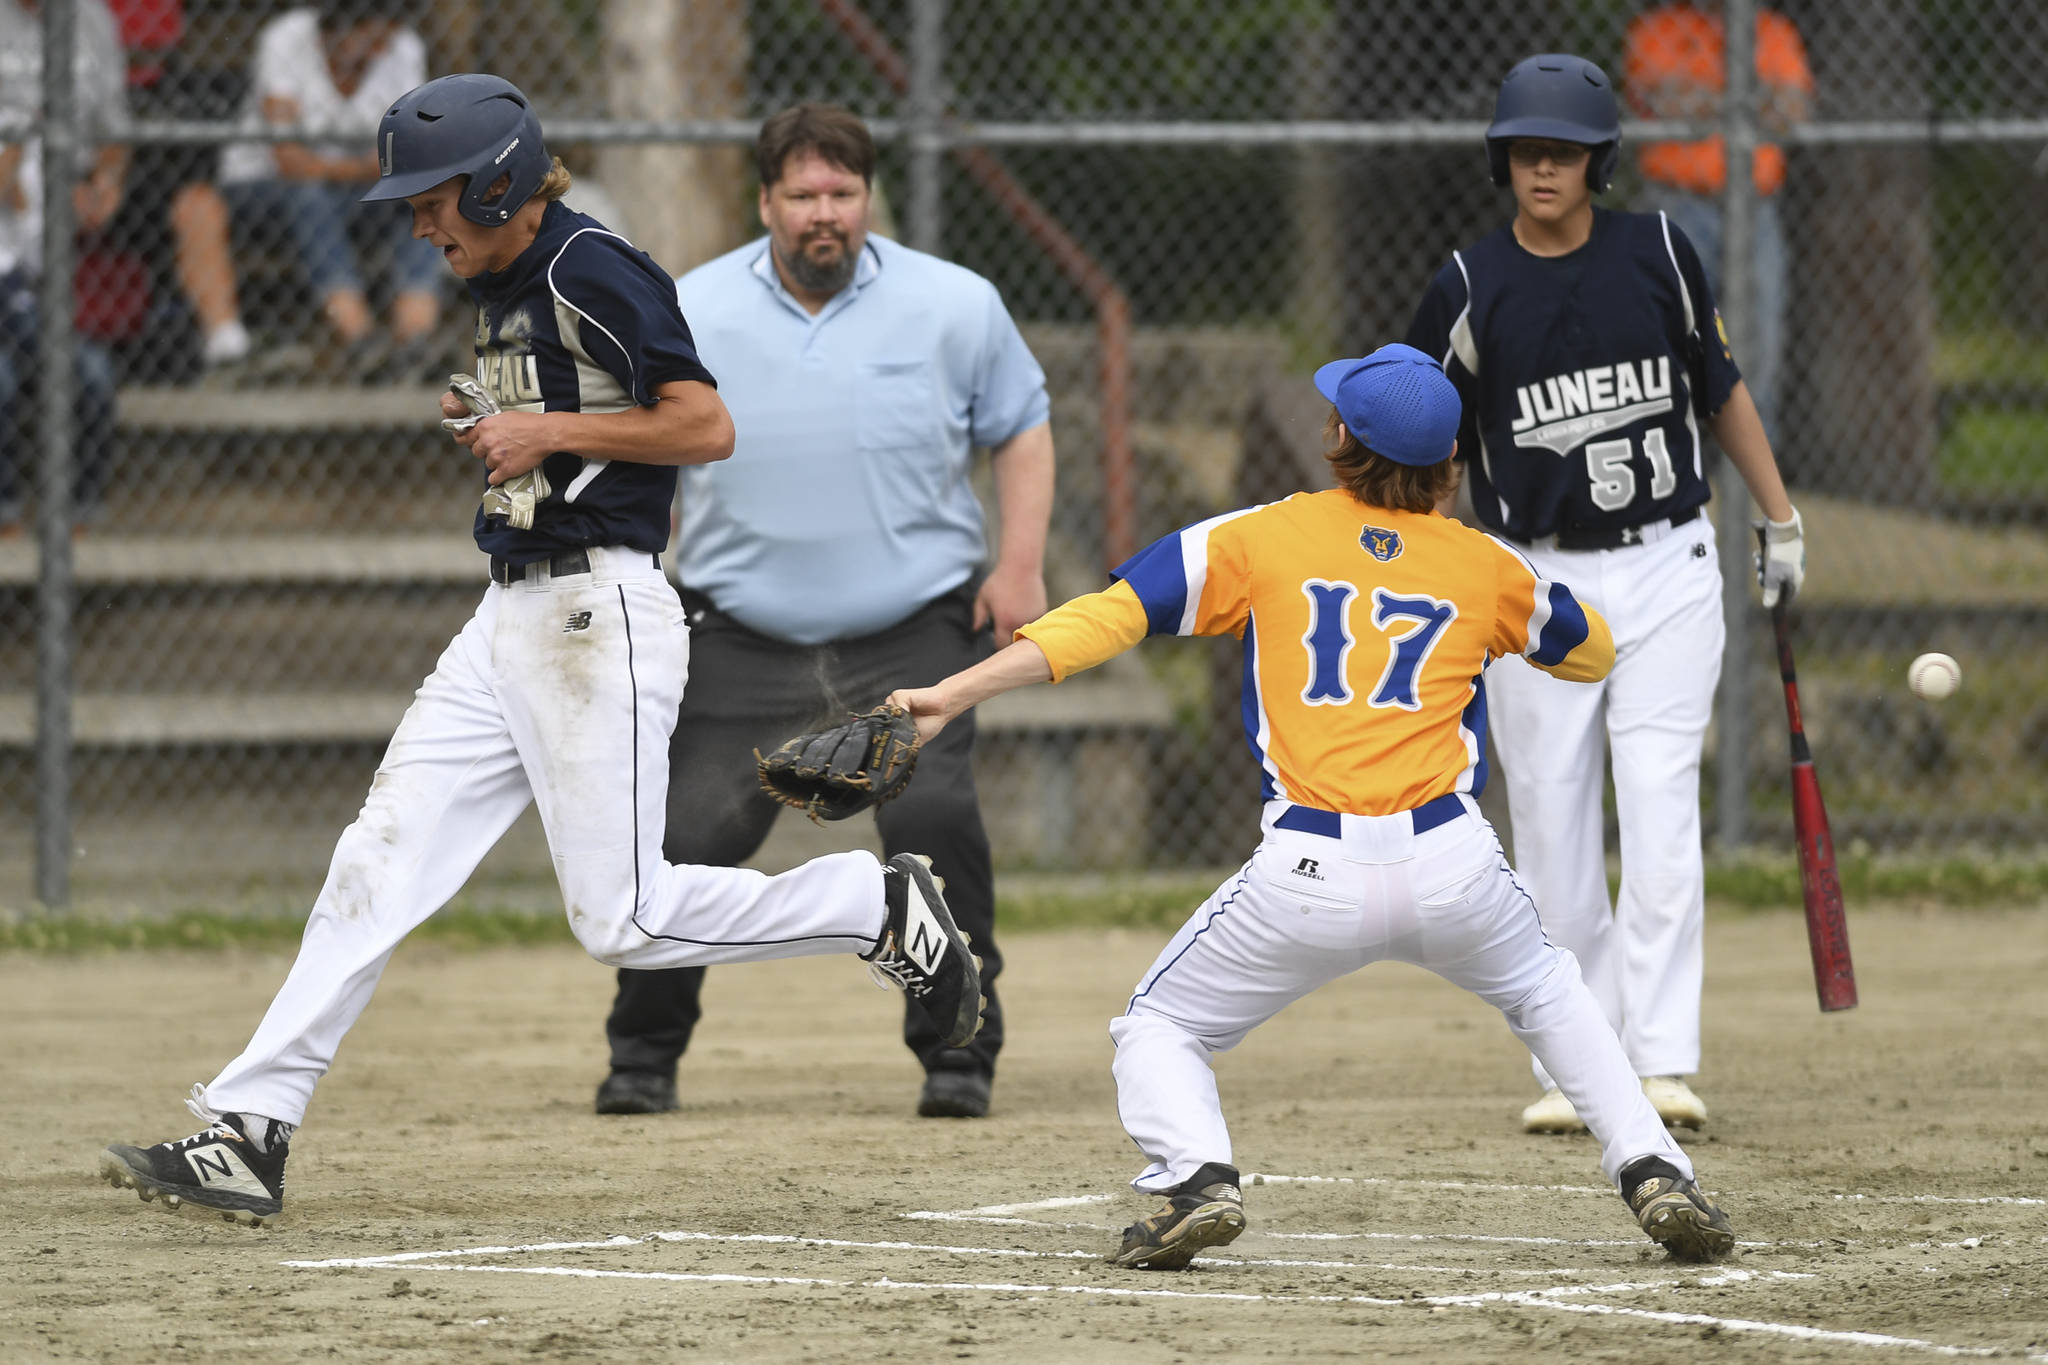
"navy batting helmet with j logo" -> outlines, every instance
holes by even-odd
[[[403,95],[384,115],[376,136],[381,178],[361,196],[363,201],[401,200],[462,175],[469,179],[458,206],[463,217],[485,226],[502,226],[540,188],[553,163],[543,143],[539,121],[524,93],[507,80],[486,74],[464,73],[437,78]],[[489,190],[501,177],[510,180],[507,188],[492,196]]]

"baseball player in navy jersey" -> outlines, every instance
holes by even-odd
[[[1794,596],[1804,576],[1803,533],[1691,243],[1665,216],[1596,209],[1619,155],[1617,102],[1602,70],[1575,55],[1540,55],[1517,64],[1503,81],[1485,141],[1493,180],[1515,193],[1514,220],[1451,258],[1425,291],[1407,339],[1442,363],[1463,398],[1461,440],[1476,517],[1607,617],[1615,638],[1617,666],[1601,685],[1570,688],[1511,658],[1487,670],[1485,691],[1508,789],[1515,857],[1552,939],[1575,952],[1657,1111],[1670,1123],[1700,1127],[1707,1109],[1685,1079],[1699,1070],[1704,897],[1698,788],[1701,752],[1723,648],[1722,585],[1712,528],[1701,512],[1710,495],[1707,432],[1734,463],[1760,509],[1758,570],[1766,606]],[[1623,868],[1618,901],[1610,906],[1603,842],[1603,748],[1611,753]],[[1529,1131],[1579,1131],[1579,1115],[1538,1062],[1544,1095],[1523,1112]]]
[[[465,73],[412,90],[386,112],[377,137],[382,177],[365,197],[409,202],[416,234],[438,248],[477,302],[478,406],[503,411],[471,422],[473,405],[444,397],[442,415],[487,475],[474,529],[492,580],[474,617],[447,648],[394,734],[358,819],[342,835],[296,962],[245,1051],[187,1101],[209,1126],[191,1137],[146,1147],[114,1145],[101,1154],[102,1175],[174,1210],[188,1203],[254,1225],[281,1211],[286,1153],[312,1093],[400,940],[449,899],[530,802],[538,807],[573,931],[594,958],[618,966],[662,968],[853,951],[928,1009],[953,1047],[971,1038],[979,1013],[979,973],[924,863],[906,852],[883,864],[866,851],[824,856],[782,875],[666,863],[661,856],[669,746],[689,657],[683,608],[659,567],[679,465],[724,459],[735,433],[676,302],[674,281],[631,243],[560,203],[570,177],[545,150],[540,123],[517,88],[496,77]]]

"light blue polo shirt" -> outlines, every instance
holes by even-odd
[[[1044,377],[991,283],[964,268],[871,234],[852,283],[813,317],[781,286],[765,237],[692,270],[677,283],[680,306],[737,428],[736,452],[724,462],[683,468],[679,579],[753,630],[806,645],[878,632],[966,581],[986,557],[983,514],[969,482],[971,451],[995,446],[1049,419]]]

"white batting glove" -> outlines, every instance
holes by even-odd
[[[1806,556],[1801,517],[1795,507],[1789,520],[1782,522],[1759,519],[1752,522],[1760,547],[1754,559],[1764,605],[1767,609],[1777,606],[1781,600],[1790,604],[1804,583]]]

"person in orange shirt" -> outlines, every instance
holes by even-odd
[[[1127,1229],[1112,1261],[1136,1269],[1185,1269],[1201,1249],[1233,1241],[1245,1228],[1241,1187],[1210,1061],[1301,995],[1385,959],[1416,963],[1492,1003],[1543,1063],[1602,1147],[1601,1165],[1648,1235],[1678,1259],[1712,1261],[1732,1250],[1735,1235],[1637,1083],[1635,1072],[1570,952],[1551,943],[1474,798],[1485,783],[1485,703],[1477,679],[1489,662],[1512,653],[1565,681],[1596,682],[1614,665],[1607,622],[1504,542],[1435,512],[1457,487],[1458,393],[1434,359],[1400,343],[1320,368],[1315,386],[1331,402],[1326,455],[1341,486],[1217,516],[1160,539],[1119,566],[1106,590],[1077,598],[1017,630],[1014,644],[931,687],[895,691],[926,742],[973,705],[1023,685],[1061,681],[1154,635],[1232,635],[1243,641],[1245,735],[1261,772],[1263,839],[1249,861],[1198,909],[1160,954],[1111,1028],[1120,1118],[1148,1163],[1132,1185],[1168,1202]]]
[[[1667,119],[1719,119],[1725,80],[1725,42],[1721,15],[1685,0],[1640,13],[1628,26],[1625,44],[1625,78],[1630,109],[1642,117]],[[1744,350],[1744,374],[1768,431],[1775,427],[1776,382],[1783,350],[1788,255],[1777,200],[1787,174],[1783,148],[1761,141],[1753,153],[1752,174],[1757,195],[1752,256],[1753,302],[1748,309],[1753,335]],[[1727,182],[1724,140],[1719,134],[1696,142],[1650,142],[1640,154],[1645,210],[1663,210],[1694,244],[1706,266],[1710,287],[1735,311],[1745,302],[1726,298],[1721,281],[1722,231],[1720,198]],[[1760,120],[1766,132],[1782,132],[1810,117],[1814,83],[1801,36],[1791,20],[1773,9],[1758,10],[1755,50]]]

